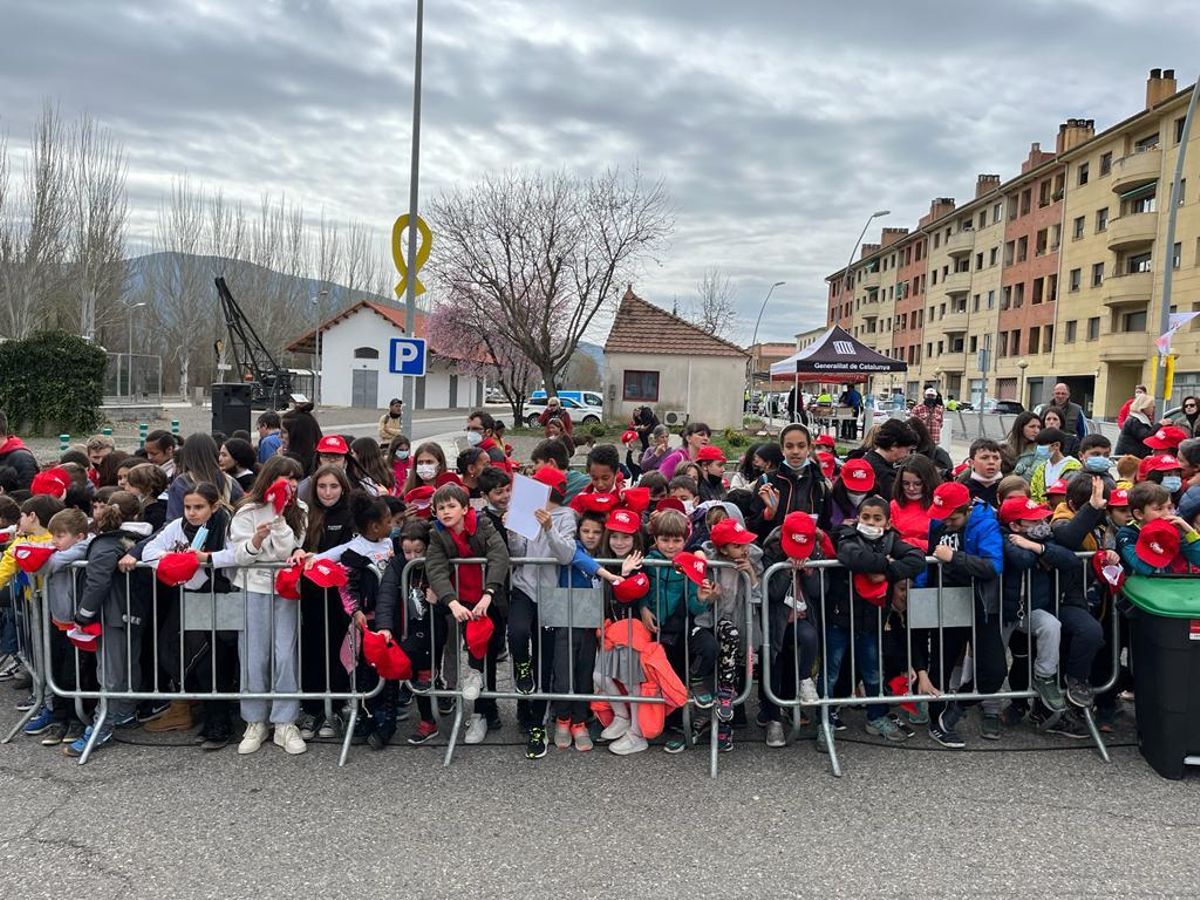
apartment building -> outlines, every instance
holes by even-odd
[[[973,200],[960,207],[949,197],[936,198],[915,230],[886,229],[877,244],[865,244],[855,264],[828,277],[828,319],[909,366],[904,388],[914,398],[924,385],[935,385],[947,396],[977,400],[984,395],[1018,399],[1029,407],[1045,400],[1058,380],[1069,383],[1073,396],[1095,415],[1113,416],[1138,382],[1151,382],[1162,306],[1162,264],[1154,251],[1165,246],[1170,192],[1191,88],[1179,92],[1173,71],[1153,70],[1147,80],[1144,109],[1097,135],[1093,119],[1071,119],[1060,125],[1053,153],[1033,143],[1018,175],[1002,183],[998,175],[979,175]],[[1190,134],[1172,258],[1174,269],[1172,311],[1200,311],[1200,145],[1200,126]],[[1173,401],[1200,390],[1200,319],[1176,335],[1173,350],[1179,355]]]

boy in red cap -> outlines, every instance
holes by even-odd
[[[852,524],[856,521],[858,509],[863,500],[873,493],[876,483],[875,471],[865,459],[850,459],[842,466],[840,474],[831,491],[831,502],[830,523],[832,528],[837,528],[844,524]]]
[[[587,456],[587,472],[590,482],[585,488],[570,501],[570,506],[577,514],[586,511],[580,499],[591,494],[611,494],[619,501],[620,490],[623,485],[623,476],[621,472],[619,455],[615,446],[608,444],[602,444],[594,446]],[[566,496],[566,484],[562,491]]]
[[[924,555],[920,550],[905,543],[891,526],[889,502],[873,495],[861,502],[856,523],[842,525],[833,535],[838,560],[844,568],[830,570],[829,584],[823,603],[818,599],[814,613],[825,628],[825,657],[818,667],[818,691],[830,697],[837,682],[846,652],[853,652],[857,675],[861,679],[868,697],[882,695],[882,675],[879,651],[880,626],[886,614],[896,584],[915,577],[924,570]],[[890,716],[887,705],[867,703],[866,731],[896,743],[912,736],[912,732],[902,727]],[[824,736],[818,732],[818,746],[824,747]]]
[[[1137,483],[1128,494],[1132,521],[1117,532],[1117,549],[1121,562],[1128,574],[1187,573],[1192,566],[1200,566],[1200,534],[1188,522],[1177,515],[1169,493],[1164,486],[1149,481]],[[1148,541],[1140,541],[1142,531],[1153,525]]]
[[[919,678],[923,673],[938,690],[949,690],[949,675],[974,634],[973,659],[977,692],[990,694],[1000,689],[1008,669],[1000,625],[1000,599],[999,580],[1003,570],[1003,540],[995,512],[986,502],[972,499],[966,486],[953,480],[935,488],[931,508],[930,547],[941,568],[941,584],[946,587],[963,586],[972,587],[975,627],[944,628],[927,630],[913,634],[913,664]],[[960,750],[966,743],[955,728],[966,710],[960,703],[931,702],[929,736],[943,746]],[[1000,701],[985,700],[981,731],[992,738],[999,733]],[[918,577],[917,586],[935,586],[940,582],[932,568]]]
[[[727,491],[725,476],[726,457],[720,447],[710,444],[698,449],[696,461],[700,470],[700,478],[698,484],[700,502],[724,499]]]

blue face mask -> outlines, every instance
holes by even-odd
[[[399,539],[403,532],[403,526],[393,526],[390,533],[390,538],[394,540]]]
[[[1088,472],[1098,474],[1106,474],[1111,468],[1111,460],[1106,457],[1091,457],[1084,461],[1084,467]]]
[[[1051,454],[1049,445],[1038,445],[1035,449],[1035,458],[1042,460],[1050,459]]]
[[[1163,476],[1161,483],[1162,487],[1172,494],[1178,492],[1182,486],[1182,480],[1180,476]]]

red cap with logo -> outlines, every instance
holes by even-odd
[[[1168,472],[1182,469],[1182,463],[1174,456],[1170,454],[1159,454],[1144,458],[1139,465],[1137,477],[1139,481],[1146,480],[1147,475],[1154,472]]]
[[[816,456],[823,476],[828,479],[832,480],[836,474],[836,460],[833,454],[825,450],[817,451]]]
[[[459,474],[454,472],[442,472],[436,476],[434,484],[435,489],[441,487],[447,484],[453,484],[465,488],[465,483]]]
[[[942,520],[948,517],[958,510],[969,505],[971,501],[971,496],[967,487],[963,484],[955,481],[941,483],[934,491],[932,504],[929,510],[931,518]]]
[[[641,525],[640,516],[628,509],[615,509],[609,513],[605,522],[605,528],[610,531],[626,534],[636,534],[640,529]]]
[[[621,502],[630,510],[639,514],[648,509],[650,500],[650,492],[649,488],[643,487],[630,487],[624,489],[621,493]]]
[[[1175,450],[1185,440],[1189,438],[1189,434],[1183,428],[1173,425],[1161,425],[1155,433],[1145,438],[1143,442],[1146,446],[1156,450]]]
[[[809,558],[815,549],[816,543],[817,527],[815,521],[806,513],[798,511],[787,514],[784,519],[781,528],[781,549],[790,559],[803,560]]]
[[[831,435],[825,434],[820,434],[814,440],[814,445],[818,447],[827,447],[831,449],[837,448],[835,440]]]
[[[1116,488],[1111,493],[1108,500],[1108,507],[1128,508],[1129,504],[1129,493],[1128,489],[1122,488]]]
[[[1144,562],[1156,568],[1167,567],[1179,552],[1181,543],[1179,531],[1175,525],[1167,520],[1160,519],[1148,523],[1141,528],[1135,547],[1136,556]]]
[[[675,555],[672,561],[675,569],[683,574],[690,580],[699,585],[704,581],[707,570],[707,559],[699,553],[684,551]]]
[[[620,502],[615,494],[605,493],[587,493],[578,495],[577,504],[581,511],[594,513],[605,514],[616,508]]]
[[[727,462],[726,458],[720,447],[713,445],[705,445],[698,450],[697,457],[697,462],[703,463],[710,462]]]
[[[418,517],[430,518],[432,513],[431,504],[435,488],[431,486],[421,486],[408,491],[404,496],[404,501]]]
[[[345,586],[348,582],[348,574],[346,569],[339,563],[326,559],[318,559],[305,570],[305,576],[316,585],[323,588],[332,588]]]
[[[380,678],[386,680],[406,680],[412,677],[412,662],[399,644],[376,632],[364,628],[362,638],[362,655],[364,660],[376,670]]]
[[[319,455],[340,455],[344,456],[349,454],[349,448],[345,440],[339,435],[326,435],[319,440],[316,447],[316,453]]]
[[[870,463],[862,459],[852,459],[843,464],[840,475],[841,480],[847,491],[855,493],[867,493],[875,488],[875,473]]]
[[[285,599],[294,600],[300,599],[300,581],[303,571],[303,562],[297,562],[291,566],[277,571],[275,578],[275,591],[277,595]]]
[[[31,483],[30,490],[32,495],[49,495],[57,497],[65,492],[71,486],[71,476],[63,467],[55,467],[36,474]]]
[[[710,538],[715,546],[724,546],[730,544],[749,544],[755,540],[755,535],[740,522],[731,517],[717,522],[710,531]]]
[[[1066,496],[1068,485],[1065,479],[1060,478],[1046,487],[1046,496],[1057,495]]]
[[[686,510],[682,502],[676,498],[670,497],[665,497],[657,502],[655,509],[656,512],[666,510],[674,510],[686,516]]]
[[[857,595],[877,606],[882,606],[888,592],[888,584],[886,580],[880,581],[873,581],[867,573],[855,573],[852,578],[854,590]]]
[[[287,506],[295,496],[295,488],[290,481],[284,478],[277,478],[264,492],[264,500],[271,504],[277,515],[281,515]]]
[[[561,494],[565,492],[566,478],[566,474],[550,465],[545,465],[536,471],[532,477],[535,481],[550,486],[552,490],[556,490]]]
[[[55,551],[54,545],[47,543],[40,543],[38,544],[20,544],[13,547],[12,554],[19,568],[24,572],[32,574],[40,569]]]
[[[66,632],[66,636],[72,645],[81,650],[88,652],[95,652],[98,645],[98,640],[102,632],[102,626],[98,621],[84,626],[76,625]]]
[[[622,433],[620,440],[621,444],[628,444],[634,441],[638,440],[638,434],[634,429],[629,429]]]
[[[486,655],[489,642],[493,635],[495,626],[493,620],[486,615],[480,618],[469,619],[464,630],[464,638],[469,654],[476,659],[483,659]]]
[[[156,575],[159,581],[170,587],[176,587],[184,584],[194,576],[199,568],[199,560],[194,552],[185,551],[164,554],[158,561],[156,569]]]
[[[1045,519],[1052,515],[1052,511],[1049,507],[1034,500],[1019,496],[1013,496],[1006,499],[999,508],[999,518],[1002,523],[1007,524],[1018,520],[1027,521],[1033,521]]]
[[[631,603],[647,595],[650,589],[650,582],[648,576],[643,572],[639,571],[630,576],[624,578],[618,583],[612,586],[613,598],[622,603]]]

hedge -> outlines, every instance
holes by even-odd
[[[0,409],[6,410],[11,430],[25,434],[40,435],[49,427],[54,432],[82,433],[95,431],[101,420],[99,409],[102,402],[106,355],[102,349],[76,335],[60,330],[34,333],[30,337],[0,342]]]

